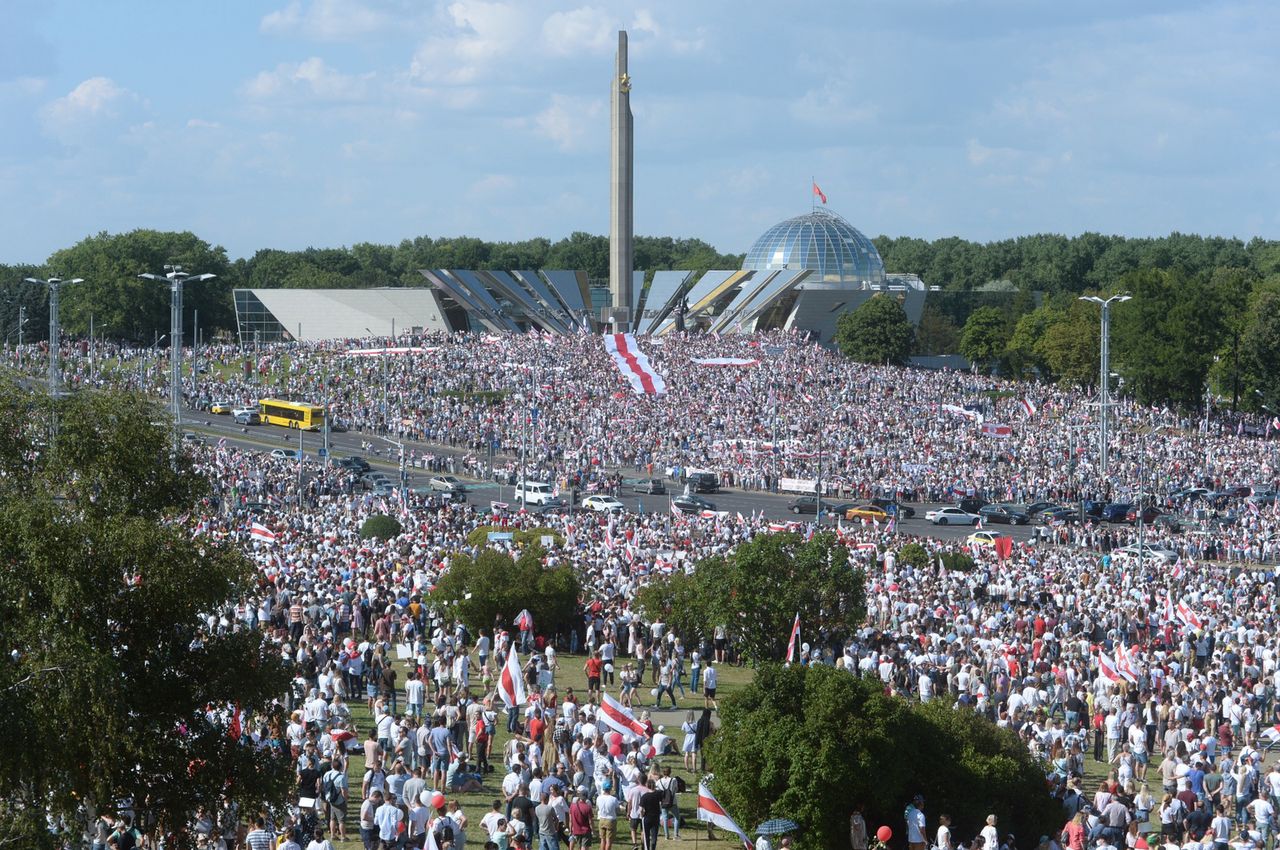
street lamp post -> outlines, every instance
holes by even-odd
[[[1129,294],[1118,294],[1105,299],[1096,296],[1080,296],[1078,300],[1097,303],[1101,308],[1100,357],[1100,418],[1099,441],[1099,474],[1100,484],[1105,486],[1108,462],[1108,444],[1107,439],[1109,408],[1109,348],[1110,308],[1113,303],[1122,303],[1131,299]]]
[[[48,388],[51,400],[56,399],[60,378],[60,357],[59,294],[62,285],[80,283],[84,279],[76,278],[65,280],[54,276],[48,279],[26,278],[25,282],[45,285],[49,291],[49,337]]]
[[[165,273],[161,275],[148,273],[139,274],[140,278],[167,283],[170,287],[171,295],[171,324],[170,339],[171,345],[170,404],[173,421],[173,432],[172,441],[173,461],[176,466],[180,449],[181,431],[181,375],[183,322],[182,301],[183,285],[188,282],[204,282],[217,276],[208,273],[195,275],[185,273],[180,265],[165,265]]]

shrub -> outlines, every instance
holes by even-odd
[[[969,572],[973,570],[975,566],[975,561],[969,554],[961,552],[953,553],[941,553],[939,556],[945,569],[962,572]]]
[[[393,517],[382,514],[375,514],[368,517],[361,526],[360,535],[364,540],[370,538],[385,540],[398,536],[402,531],[401,523]]]
[[[910,566],[916,569],[923,569],[927,567],[929,563],[929,556],[924,547],[916,543],[910,543],[903,546],[899,551],[897,555],[897,561],[901,564]]]

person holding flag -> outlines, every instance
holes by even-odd
[[[508,732],[515,733],[519,730],[519,725],[517,707],[527,702],[517,648],[512,644],[506,654],[506,658],[499,673],[496,689],[507,710],[508,718],[507,726]]]
[[[752,850],[753,845],[749,837],[720,804],[704,780],[698,786],[698,796],[697,819],[702,822],[732,833],[739,837],[745,850]]]

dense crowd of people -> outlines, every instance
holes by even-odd
[[[191,407],[281,396],[331,405],[331,420],[354,430],[412,440],[415,464],[427,455],[453,458],[458,473],[484,479],[511,473],[527,407],[542,411],[527,437],[530,474],[582,486],[626,476],[676,477],[690,469],[714,471],[727,487],[775,491],[785,480],[821,478],[831,497],[894,494],[907,501],[945,502],[973,494],[1015,502],[1103,500],[1149,491],[1186,523],[1147,528],[1145,540],[1180,553],[1174,565],[1115,554],[1137,534],[1133,527],[1092,522],[1052,526],[1007,553],[867,522],[840,527],[851,558],[868,567],[867,618],[844,635],[815,634],[802,648],[802,663],[834,665],[913,700],[942,700],[1012,730],[1044,765],[1046,780],[1063,807],[1063,828],[1035,843],[1002,835],[994,815],[978,836],[953,836],[946,816],[930,821],[919,800],[907,807],[906,840],[911,850],[1143,848],[1269,846],[1280,798],[1280,768],[1266,751],[1280,735],[1280,646],[1275,568],[1280,528],[1273,499],[1171,497],[1190,488],[1274,490],[1280,474],[1273,435],[1246,436],[1228,420],[1117,402],[1109,474],[1099,483],[1092,438],[1098,411],[1084,392],[955,372],[929,372],[854,364],[789,333],[641,340],[669,391],[657,397],[631,395],[595,337],[482,336],[412,339],[416,353],[364,356],[343,353],[360,342],[271,346],[245,360],[239,347],[206,347],[184,390]],[[708,622],[692,635],[646,620],[633,608],[638,587],[780,527],[763,516],[648,514],[501,516],[514,529],[548,526],[556,533],[546,563],[571,565],[584,586],[581,626],[553,635],[524,618],[471,632],[426,596],[459,554],[475,555],[471,532],[496,520],[488,507],[410,493],[382,496],[363,490],[352,470],[281,459],[223,443],[190,447],[215,489],[206,515],[187,517],[193,532],[242,547],[259,566],[256,590],[208,617],[208,630],[262,629],[297,673],[279,714],[252,718],[254,740],[288,748],[298,779],[287,817],[199,812],[192,826],[208,847],[274,847],[279,835],[310,850],[351,835],[367,847],[476,847],[654,846],[658,835],[678,837],[691,813],[684,776],[700,769],[703,742],[714,732],[718,667],[735,662],[733,624]],[[66,351],[66,382],[73,386],[119,385],[160,393],[168,374],[156,353],[100,344]],[[500,672],[514,649],[530,699],[509,712],[499,695]],[[607,698],[634,712],[645,733],[629,741],[602,720]],[[361,539],[360,526],[375,512],[398,515],[404,532],[388,540]],[[587,655],[585,693],[563,686],[565,653]],[[128,849],[130,827],[107,823],[95,846]],[[681,706],[678,728],[659,721],[645,695]],[[494,790],[491,812],[465,812],[458,796]],[[971,572],[948,571],[937,556],[964,550],[977,560]],[[754,360],[755,365],[705,366],[694,362],[711,356]],[[870,839],[853,814],[852,850],[867,850]],[[924,547],[924,563],[897,556],[907,542]],[[1010,424],[1007,437],[984,436],[979,423]],[[364,705],[372,720],[364,727],[353,721],[352,704]],[[1107,778],[1086,788],[1086,768]]]

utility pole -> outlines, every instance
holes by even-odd
[[[1104,490],[1108,467],[1108,450],[1109,382],[1110,375],[1109,354],[1110,307],[1114,303],[1122,303],[1132,298],[1127,294],[1118,294],[1105,299],[1095,296],[1081,296],[1077,300],[1093,302],[1101,306],[1100,353],[1100,417],[1099,440],[1099,473],[1100,485]]]
[[[17,352],[19,370],[21,370],[23,365],[22,360],[23,332],[26,321],[25,312],[25,305],[20,304],[18,314],[17,343],[18,347]]]
[[[180,265],[167,264],[164,274],[142,273],[139,278],[168,283],[171,294],[171,322],[170,341],[171,345],[170,394],[170,404],[173,421],[172,443],[173,463],[176,469],[180,449],[181,431],[181,380],[183,318],[182,305],[183,286],[187,282],[201,282],[213,279],[215,275],[209,273],[194,275],[184,272]]]
[[[54,276],[48,279],[26,278],[25,282],[45,285],[49,291],[49,348],[48,371],[48,390],[51,400],[56,400],[60,381],[60,349],[59,298],[61,285],[81,283],[84,279],[76,278],[65,280]]]

